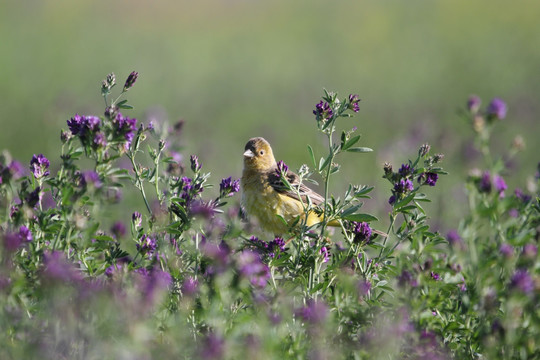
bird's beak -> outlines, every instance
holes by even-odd
[[[243,155],[246,158],[250,158],[254,157],[255,153],[254,155],[253,151],[248,149],[248,150],[245,151]]]

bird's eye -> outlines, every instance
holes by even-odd
[[[258,153],[261,155],[264,155],[264,150],[262,150]]]

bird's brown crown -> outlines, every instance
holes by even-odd
[[[256,170],[266,170],[272,168],[276,164],[272,149],[270,145],[264,138],[260,137],[256,137],[249,140],[245,146],[244,159],[244,163],[245,167],[251,169]]]

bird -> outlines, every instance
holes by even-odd
[[[243,170],[241,179],[242,195],[242,206],[247,215],[257,218],[262,229],[277,235],[286,234],[297,219],[303,219],[308,227],[323,221],[323,213],[314,209],[308,210],[307,218],[305,212],[306,206],[310,203],[315,206],[323,205],[324,201],[323,197],[302,183],[298,175],[291,171],[282,172],[291,186],[287,186],[282,180],[280,170],[274,156],[271,146],[268,141],[261,137],[250,138],[245,146],[243,157]],[[331,226],[339,226],[339,222],[333,219]]]

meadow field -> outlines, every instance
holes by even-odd
[[[475,359],[540,358],[540,263],[537,250],[540,234],[540,159],[538,155],[540,74],[539,2],[348,1],[160,1],[79,2],[43,1],[0,3],[0,97],[0,255],[0,358],[102,359],[219,358]],[[276,174],[290,191],[297,191],[285,181],[289,170],[298,173],[302,182],[324,195],[322,205],[303,203],[304,210],[321,213],[321,223],[310,226],[300,217],[282,235],[263,231],[258,220],[242,213],[240,181],[245,142],[260,135],[272,144],[276,158],[287,164]]]

